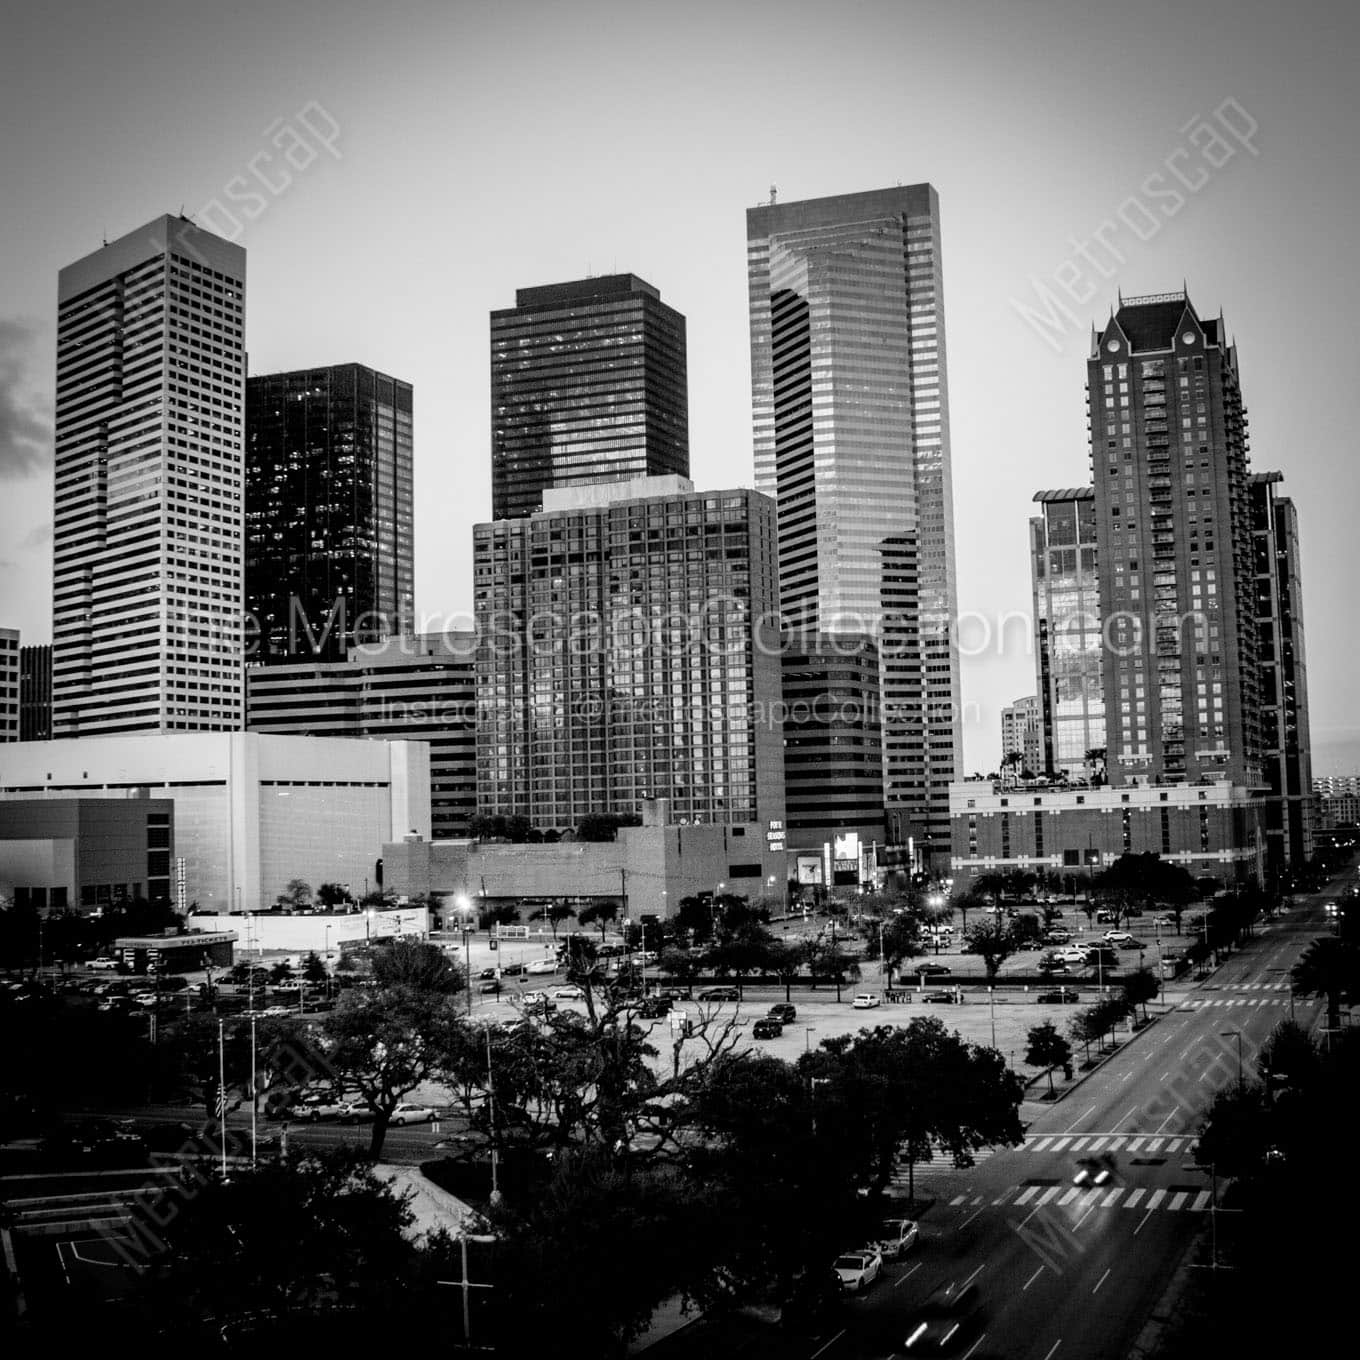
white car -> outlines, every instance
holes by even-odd
[[[848,1292],[860,1292],[875,1280],[881,1271],[882,1257],[876,1250],[864,1250],[841,1254],[832,1265],[843,1287]]]
[[[529,963],[526,971],[528,975],[544,975],[556,973],[561,968],[556,959],[539,959]]]
[[[304,1097],[302,1101],[291,1108],[288,1113],[288,1117],[294,1120],[316,1122],[325,1119],[341,1119],[349,1114],[351,1103],[328,1095],[313,1095]]]
[[[1112,929],[1105,932],[1104,937],[1105,941],[1114,944],[1126,943],[1132,941],[1133,937],[1131,933],[1125,930]]]
[[[85,965],[87,969],[94,971],[115,971],[119,966],[119,960],[109,957],[98,957],[90,961]]]
[[[887,1219],[881,1225],[882,1236],[873,1244],[884,1259],[896,1259],[916,1247],[919,1242],[919,1226],[916,1221],[905,1219]]]
[[[584,998],[584,992],[581,987],[571,984],[556,988],[553,994],[555,1000],[580,1000]]]
[[[431,1122],[438,1118],[438,1112],[433,1108],[411,1103],[400,1103],[394,1110],[390,1120],[391,1124],[399,1127],[410,1123]]]
[[[1072,946],[1058,951],[1054,957],[1061,963],[1071,965],[1076,964],[1080,965],[1086,963],[1086,948]]]
[[[860,993],[855,996],[852,1003],[853,1009],[867,1009],[879,1007],[881,998],[876,994],[872,993]]]

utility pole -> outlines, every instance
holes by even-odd
[[[251,1117],[251,1144],[252,1168],[257,1164],[258,1141],[257,1134],[257,1118],[258,1094],[256,1064],[256,1018],[252,1015],[250,1019],[251,1043],[251,1090],[252,1094]]]
[[[486,1040],[488,1076],[488,1101],[489,1123],[491,1135],[491,1168],[492,1186],[490,1194],[490,1204],[499,1205],[501,1198],[498,1183],[498,1157],[496,1137],[493,1072],[492,1066],[491,1025],[486,1028]]]

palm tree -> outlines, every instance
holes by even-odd
[[[1326,996],[1327,1005],[1327,1023],[1330,1030],[1338,1029],[1340,1024],[1340,1008],[1343,1000],[1350,1004],[1360,993],[1360,952],[1354,946],[1334,937],[1324,937],[1312,941],[1292,970],[1292,978],[1295,991],[1304,995]]]

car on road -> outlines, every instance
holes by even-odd
[[[902,1347],[911,1355],[930,1354],[949,1354],[967,1350],[977,1339],[981,1322],[977,1287],[973,1283],[953,1282],[941,1286],[928,1295],[907,1323]]]
[[[1068,964],[1055,959],[1041,959],[1038,964],[1038,971],[1047,976],[1066,976],[1070,974],[1070,968]]]
[[[954,991],[945,989],[938,989],[924,993],[921,998],[922,1002],[928,1004],[953,1004],[956,1000],[956,995]]]
[[[547,1014],[556,1010],[556,1006],[546,992],[538,991],[523,994],[521,1001],[525,1013],[538,1013]]]
[[[880,1236],[874,1245],[884,1259],[896,1259],[919,1245],[919,1225],[915,1220],[895,1218],[884,1220],[880,1227]]]
[[[663,1018],[671,1012],[671,1002],[667,999],[657,996],[650,996],[642,999],[636,1003],[636,1013],[639,1018],[646,1019],[656,1019]]]
[[[396,1106],[391,1117],[390,1123],[398,1127],[421,1122],[432,1122],[438,1119],[438,1112],[435,1108],[413,1103],[402,1102]]]
[[[864,1009],[877,1008],[881,1003],[881,999],[876,993],[857,993],[853,1000],[852,1005],[853,1009]]]
[[[1079,999],[1079,995],[1075,990],[1066,988],[1059,989],[1040,993],[1036,998],[1037,1002],[1045,1004],[1061,1004],[1076,1003]]]
[[[779,1020],[767,1017],[756,1021],[752,1027],[752,1038],[757,1039],[771,1039],[779,1037],[783,1031],[783,1025]]]
[[[1133,936],[1129,931],[1120,929],[1112,929],[1105,932],[1103,937],[1106,942],[1113,944],[1125,944],[1133,940]]]
[[[1080,965],[1086,963],[1087,951],[1084,947],[1070,946],[1058,951],[1055,957],[1060,962],[1070,965],[1076,964]]]
[[[767,1013],[767,1018],[778,1021],[782,1025],[794,1022],[797,1015],[796,1007],[789,1003],[777,1003],[770,1007]]]
[[[557,987],[552,994],[556,1000],[580,1000],[584,998],[584,990],[579,986],[573,984]]]
[[[952,970],[948,965],[933,961],[924,961],[911,965],[910,971],[917,975],[924,974],[928,976],[945,976],[951,974]]]
[[[478,986],[478,990],[479,994],[488,995],[498,995],[502,989],[501,984],[498,980],[493,977],[490,979],[481,981]]]
[[[86,962],[85,968],[94,971],[116,971],[120,966],[119,960],[105,956],[101,956]]]
[[[717,986],[700,990],[697,994],[697,1001],[706,1002],[738,1001],[739,997],[738,989],[734,987]]]
[[[882,1257],[877,1251],[861,1250],[842,1254],[836,1258],[833,1268],[845,1292],[858,1293],[865,1289],[878,1277],[882,1267]]]
[[[495,980],[497,977],[497,969],[494,967],[489,967],[481,970],[478,974],[478,978],[483,981],[490,980]]]
[[[541,959],[530,962],[527,967],[527,974],[535,976],[552,974],[557,972],[561,966],[556,959]]]
[[[348,1113],[352,1103],[333,1095],[323,1094],[314,1094],[303,1097],[300,1102],[284,1110],[284,1117],[300,1121],[317,1122],[327,1119],[341,1119]]]

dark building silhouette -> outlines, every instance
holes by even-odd
[[[19,683],[19,740],[24,741],[51,740],[52,712],[52,649],[50,645],[31,645],[20,648]]]

